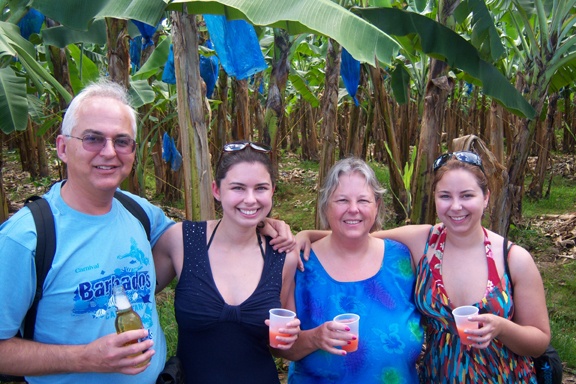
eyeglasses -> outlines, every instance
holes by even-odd
[[[434,161],[433,166],[433,171],[435,172],[444,165],[453,157],[462,162],[476,166],[478,166],[485,174],[481,158],[476,153],[465,151],[458,151],[460,152],[446,153],[440,156]]]
[[[245,149],[249,146],[256,151],[260,152],[267,153],[271,152],[271,147],[264,144],[251,142],[242,142],[238,143],[231,143],[225,144],[223,148],[223,152],[231,152],[240,151]]]
[[[82,145],[85,150],[92,152],[100,152],[105,146],[108,140],[112,141],[115,151],[120,154],[129,154],[134,152],[136,147],[136,141],[128,137],[106,138],[105,136],[98,134],[87,134],[82,137],[77,137],[70,135],[63,135],[66,137],[77,139],[82,141]]]

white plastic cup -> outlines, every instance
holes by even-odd
[[[474,342],[468,339],[468,334],[465,333],[465,330],[472,329],[478,329],[479,322],[474,321],[469,321],[468,317],[477,315],[479,311],[478,307],[470,306],[461,306],[456,308],[452,311],[456,324],[458,331],[459,336],[462,344],[469,345],[473,344]]]
[[[350,340],[350,344],[345,345],[341,347],[344,351],[348,352],[352,352],[357,351],[358,347],[359,337],[359,326],[360,316],[356,314],[350,313],[341,314],[334,317],[333,321],[336,322],[346,324],[350,329],[350,333],[356,336],[356,340]]]
[[[279,333],[279,328],[286,328],[286,324],[291,321],[295,319],[296,314],[292,311],[286,309],[280,308],[269,309],[269,341],[271,347],[276,348],[280,345],[286,344],[281,342],[276,339],[277,336],[282,336],[287,337],[291,335]]]

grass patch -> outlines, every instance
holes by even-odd
[[[562,360],[569,367],[573,369],[576,368],[576,307],[574,304],[574,293],[576,290],[576,279],[573,278],[576,274],[576,262],[572,261],[564,264],[559,263],[555,263],[547,268],[541,268],[541,273],[543,278],[552,331],[552,344],[557,349]]]
[[[166,337],[167,349],[167,358],[175,355],[178,341],[178,328],[175,317],[174,308],[174,298],[176,281],[175,280],[169,285],[163,291],[156,295],[156,301],[159,318]]]
[[[552,184],[549,195],[537,200],[526,196],[523,200],[522,212],[524,216],[529,218],[549,214],[562,214],[568,212],[572,212],[576,210],[576,203],[574,190],[575,182],[566,178],[558,176],[554,176],[552,182]],[[526,180],[526,189],[531,180]]]

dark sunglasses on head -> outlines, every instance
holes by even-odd
[[[122,136],[114,138],[106,138],[105,136],[98,134],[91,133],[85,135],[81,137],[77,137],[70,135],[64,135],[65,137],[77,139],[82,141],[82,145],[85,150],[92,152],[100,152],[105,146],[108,140],[112,141],[114,148],[117,153],[124,154],[129,154],[134,152],[136,147],[136,142],[131,138]]]
[[[246,149],[248,146],[254,150],[260,152],[267,153],[271,152],[271,147],[264,144],[251,142],[243,142],[239,143],[231,143],[225,144],[223,148],[223,152],[231,152],[240,151]]]
[[[435,172],[440,168],[447,163],[447,161],[454,157],[459,161],[479,167],[484,174],[484,170],[481,158],[475,153],[467,151],[460,151],[458,152],[446,153],[440,156],[434,161],[433,166],[433,171]]]

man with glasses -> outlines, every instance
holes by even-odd
[[[173,224],[158,207],[135,195],[128,195],[144,209],[150,221],[150,242],[140,221],[114,198],[114,193],[130,173],[135,159],[136,113],[129,104],[125,90],[115,83],[101,81],[87,87],[72,101],[63,119],[62,130],[56,141],[57,155],[67,166],[67,180],[55,184],[44,197],[49,203],[54,216],[57,245],[53,263],[44,283],[43,296],[39,303],[33,342],[15,337],[33,300],[36,288],[36,272],[34,260],[37,236],[36,228],[29,208],[22,209],[0,227],[0,373],[24,375],[29,383],[154,383],[166,360],[166,341],[160,325],[154,296],[157,279],[151,249],[167,228]],[[111,296],[112,286],[123,284],[129,295],[133,308],[141,315],[145,329],[116,334],[114,324],[116,310]],[[149,359],[150,363],[138,367]]]

